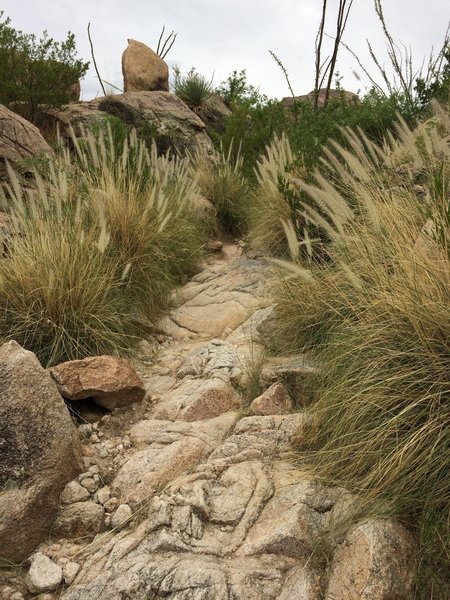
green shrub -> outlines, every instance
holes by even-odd
[[[13,175],[8,200],[3,200],[13,222],[12,234],[8,242],[8,254],[0,262],[0,336],[4,339],[14,339],[36,353],[45,365],[94,354],[123,352],[141,333],[141,327],[159,315],[167,306],[172,288],[194,270],[201,255],[204,238],[195,207],[198,200],[198,188],[190,177],[187,161],[158,156],[154,146],[150,151],[132,132],[118,154],[110,126],[107,132],[100,132],[97,139],[91,134],[74,141],[76,160],[65,147],[50,163],[48,179],[44,180],[36,173],[36,185],[26,196]]]
[[[1,20],[4,13],[0,11],[0,103],[8,105],[14,102],[22,102],[26,104],[21,110],[28,119],[33,120],[39,103],[58,107],[68,102],[71,96],[71,88],[87,71],[89,64],[76,58],[75,38],[73,34],[69,32],[65,41],[57,42],[44,31],[41,38],[37,39],[34,34],[26,34],[11,27],[9,18]]]
[[[396,516],[416,531],[419,547],[418,597],[445,599],[448,584],[450,545],[449,512],[450,488],[447,471],[450,457],[450,342],[450,194],[448,133],[450,120],[447,113],[439,108],[433,118],[412,131],[403,121],[398,125],[397,134],[384,149],[370,142],[363,134],[346,133],[349,150],[337,144],[327,152],[327,178],[298,184],[311,202],[307,217],[328,234],[328,262],[300,265],[295,232],[289,231],[295,261],[279,281],[276,299],[278,306],[275,333],[279,349],[314,352],[321,366],[314,383],[316,400],[313,406],[309,444],[317,473],[327,481],[348,487],[356,496],[355,510],[358,517],[376,514]]]

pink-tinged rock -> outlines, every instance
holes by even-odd
[[[250,414],[257,415],[266,415],[285,414],[293,411],[293,403],[285,386],[281,383],[274,383],[261,395],[253,400],[250,407]]]
[[[210,379],[188,379],[182,382],[180,386],[165,394],[161,402],[156,406],[152,416],[158,419],[163,419],[189,421],[199,421],[214,418],[240,407],[241,398],[231,385],[217,378]]]
[[[145,393],[144,384],[129,361],[125,359],[111,356],[97,356],[80,360],[68,361],[50,369],[50,372],[58,387],[60,394],[65,398],[72,401],[91,398],[98,404],[110,410],[144,400]]]
[[[413,598],[412,583],[416,567],[415,560],[416,549],[412,537],[404,527],[392,520],[373,519],[352,528],[334,554],[325,600],[347,600],[354,597],[360,600],[409,600]]]
[[[34,354],[21,348],[14,340],[0,346],[0,553],[3,558],[16,563],[23,562],[46,537],[56,516],[61,492],[67,483],[75,478],[82,470],[81,448],[75,426],[53,380],[39,362]]]

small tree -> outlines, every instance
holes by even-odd
[[[24,109],[27,117],[31,120],[35,119],[37,106],[41,104],[53,106],[60,106],[70,100],[71,88],[87,71],[89,63],[76,58],[75,36],[69,30],[66,40],[59,42],[48,36],[46,30],[39,39],[33,34],[27,34],[11,27],[9,18],[3,19],[3,11],[0,11],[0,103],[7,105],[18,101],[26,103]]]

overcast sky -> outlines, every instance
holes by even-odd
[[[192,67],[219,85],[234,70],[246,70],[248,81],[269,96],[281,98],[290,94],[282,72],[268,53],[269,49],[274,51],[284,63],[296,94],[306,94],[313,88],[314,72],[314,42],[320,18],[322,0],[130,0],[126,3],[122,0],[0,0],[0,8],[12,21],[12,26],[25,32],[40,34],[45,28],[54,39],[64,40],[68,30],[75,33],[79,57],[90,61],[90,51],[86,29],[90,20],[97,62],[102,78],[122,88],[121,56],[129,38],[144,42],[155,50],[162,26],[179,33],[176,42],[166,59],[170,66],[178,65],[184,73]],[[450,0],[383,0],[386,21],[394,38],[411,47],[418,67],[432,47],[440,49],[450,17]],[[366,39],[369,39],[381,60],[386,61],[385,43],[380,24],[375,13],[373,0],[354,0],[344,40],[360,58],[365,67],[375,74],[366,46]],[[342,86],[351,91],[364,90],[366,82],[357,80],[353,72],[359,70],[356,61],[342,48],[338,62],[338,70],[343,75]],[[92,66],[82,83],[82,98],[86,100],[102,94]],[[330,16],[326,30],[331,35],[335,34],[332,12],[339,0],[329,0]]]

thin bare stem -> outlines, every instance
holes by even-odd
[[[90,45],[91,50],[91,54],[95,70],[101,87],[104,95],[106,96],[106,91],[103,84],[103,81],[100,75],[97,65],[94,53],[94,49],[93,44],[90,33],[90,27],[91,23],[89,21],[87,28],[88,37]]]
[[[287,71],[282,62],[273,51],[269,50],[269,52],[274,59],[275,61],[281,69],[284,75],[287,82],[288,87],[293,98],[295,99],[295,95],[293,89],[291,85]]]

